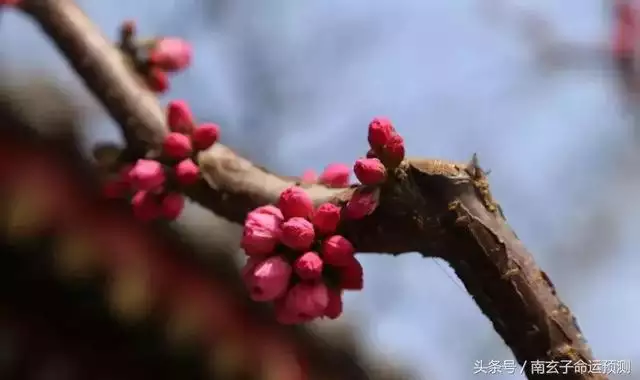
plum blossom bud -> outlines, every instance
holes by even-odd
[[[194,130],[192,134],[192,138],[194,146],[197,150],[205,150],[212,146],[219,138],[220,134],[220,128],[217,124],[211,123],[204,123]]]
[[[324,312],[324,316],[325,316],[331,319],[335,319],[339,317],[343,312],[343,308],[342,291],[337,289],[328,289],[328,303],[327,307]]]
[[[395,128],[393,126],[390,120],[384,117],[377,117],[372,120],[369,125],[368,134],[368,141],[372,149],[375,151],[381,148],[386,145],[392,136],[396,134]]]
[[[338,287],[348,290],[361,290],[363,287],[363,268],[361,264],[355,256],[351,256],[346,265],[342,266],[338,268],[339,274],[339,278]]]
[[[165,72],[156,68],[151,68],[146,77],[146,82],[150,90],[156,93],[162,93],[166,92],[169,88],[169,78]]]
[[[292,287],[287,294],[286,299],[286,307],[293,312],[296,317],[303,319],[315,318],[323,315],[327,307],[329,300],[328,290],[325,284],[321,282],[309,284],[301,282]]]
[[[129,177],[133,188],[137,190],[148,191],[154,191],[159,189],[164,183],[166,179],[163,167],[161,163],[157,161],[145,159],[139,159],[129,173]]]
[[[247,285],[251,298],[255,301],[271,301],[283,295],[287,290],[292,271],[291,266],[287,263],[285,259],[280,256],[273,256],[256,265],[252,272],[247,278]]]
[[[296,273],[301,278],[305,280],[311,280],[318,279],[322,275],[323,265],[322,260],[319,255],[315,252],[309,251],[297,258],[294,264],[294,269]]]
[[[365,191],[357,190],[355,191],[345,207],[347,218],[356,220],[364,218],[374,212],[379,203],[379,189],[375,189],[374,191]]]
[[[329,203],[324,203],[317,208],[313,217],[312,222],[318,232],[325,234],[334,233],[340,221],[340,215],[341,209],[337,206],[333,204]]]
[[[325,240],[322,244],[322,248],[321,251],[323,260],[329,265],[338,266],[342,266],[347,265],[354,256],[355,250],[351,242],[341,235],[333,235]]]
[[[158,218],[161,214],[161,208],[157,201],[156,197],[152,193],[145,191],[138,191],[133,197],[131,201],[132,207],[133,212],[135,217],[140,220],[145,222],[153,220]]]
[[[260,214],[264,214],[274,216],[277,220],[280,225],[284,220],[284,217],[280,209],[277,207],[273,205],[265,205],[257,208],[252,211]]]
[[[278,206],[279,207],[286,220],[295,217],[310,218],[313,212],[313,202],[309,195],[301,187],[293,186],[284,190],[281,194],[278,202]]]
[[[323,172],[319,175],[318,182],[319,182],[329,187],[334,188],[346,187],[349,185],[350,169],[348,166],[340,163],[335,163],[326,166]]]
[[[384,166],[380,160],[376,158],[368,158],[364,159],[358,159],[354,166],[354,172],[356,176],[361,183],[365,185],[376,185],[382,183],[386,178],[386,170]]]
[[[267,208],[267,205],[250,212],[247,216],[245,223],[241,242],[241,246],[245,251],[248,256],[259,256],[266,255],[272,252],[279,240],[281,234],[281,230],[280,226],[283,219],[273,211]]]
[[[318,179],[318,177],[315,171],[311,169],[309,169],[304,172],[301,177],[302,182],[307,183],[316,183]]]
[[[293,217],[283,223],[281,227],[282,231],[280,239],[283,244],[295,250],[303,251],[310,248],[315,238],[315,232],[312,223],[305,219],[300,217]]]
[[[150,63],[165,71],[171,72],[183,70],[191,64],[192,49],[190,44],[184,40],[179,38],[161,38],[155,45],[151,51],[149,59]]]
[[[170,220],[174,220],[178,218],[184,208],[185,200],[181,193],[170,193],[163,196],[161,206],[161,210],[162,214],[166,219]]]
[[[186,158],[190,156],[192,152],[192,146],[190,138],[184,134],[175,132],[171,132],[165,136],[163,143],[163,151],[167,157],[175,159],[182,159]]]
[[[167,123],[171,131],[190,135],[194,128],[194,123],[192,114],[190,108],[186,102],[182,100],[176,100],[169,102],[167,108]]]
[[[385,165],[389,168],[395,168],[404,160],[405,156],[405,152],[404,141],[401,136],[396,134],[391,137],[387,143],[383,148],[383,161]]]
[[[259,257],[248,257],[248,258],[241,270],[241,276],[245,283],[249,283],[248,282],[250,278],[253,274],[253,272],[256,266],[261,263],[264,259]]]
[[[200,170],[197,164],[191,159],[188,158],[175,165],[175,173],[177,181],[180,185],[187,186],[192,184],[198,181],[200,174]]]

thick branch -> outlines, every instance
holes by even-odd
[[[458,274],[475,300],[522,365],[529,366],[531,360],[583,360],[588,363],[592,355],[569,309],[559,300],[551,283],[507,225],[498,206],[491,197],[485,177],[475,161],[467,165],[434,160],[409,160],[392,174],[389,182],[381,189],[380,206],[372,215],[362,220],[345,222],[341,232],[352,240],[359,252],[380,252],[397,253],[419,251],[425,256],[438,256],[448,261]],[[100,33],[71,0],[25,0],[24,8],[53,40],[88,86],[130,138],[145,142],[149,147],[157,147],[166,131],[163,112],[155,99],[136,79],[119,53]],[[230,220],[241,223],[249,210],[259,205],[274,202],[281,191],[296,181],[269,173],[235,154],[227,147],[218,144],[200,155],[199,160],[206,179],[187,192],[190,197]],[[353,189],[328,189],[321,186],[310,186],[308,190],[317,203],[328,200],[341,204],[351,197]],[[607,377],[587,373],[579,374],[571,373],[554,375],[544,374],[545,378],[602,379]],[[529,373],[529,379],[541,376]]]

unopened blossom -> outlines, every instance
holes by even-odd
[[[375,211],[379,203],[379,190],[377,189],[373,191],[368,191],[356,190],[353,194],[350,200],[346,203],[345,209],[346,217],[353,220],[361,219],[369,215]]]
[[[150,221],[156,219],[160,216],[162,211],[160,206],[154,194],[146,191],[138,191],[133,197],[131,201],[132,209],[135,217],[142,221]]]
[[[383,153],[383,163],[389,168],[395,168],[404,160],[405,156],[405,149],[404,142],[403,138],[399,135],[395,133],[389,140],[382,149]]]
[[[308,218],[312,216],[313,212],[313,203],[311,197],[307,194],[305,190],[297,186],[293,186],[286,189],[282,192],[278,201],[278,206],[286,219],[297,217]]]
[[[316,252],[310,251],[305,253],[296,259],[294,263],[294,268],[295,272],[301,279],[308,280],[314,280],[319,278],[322,274],[323,266],[323,262],[319,255]]]
[[[165,183],[166,177],[162,164],[158,161],[145,159],[139,159],[129,173],[129,177],[133,188],[137,190],[148,191],[153,191],[157,190]]]
[[[157,68],[151,68],[146,76],[146,82],[150,90],[156,93],[162,93],[166,92],[169,88],[169,78],[165,72]]]
[[[326,166],[323,172],[319,175],[318,182],[319,182],[329,187],[335,188],[346,187],[349,185],[350,170],[351,170],[348,166],[340,163],[334,163]]]
[[[321,251],[323,260],[328,264],[335,266],[340,266],[347,265],[354,256],[355,250],[350,241],[341,235],[333,235],[323,241]]]
[[[337,206],[333,204],[329,203],[324,203],[317,208],[312,219],[312,222],[318,232],[325,234],[334,233],[340,221],[340,217],[341,209]]]
[[[190,65],[192,56],[192,49],[190,44],[185,40],[178,38],[163,38],[157,41],[150,54],[149,60],[151,64],[169,72],[182,70]]]
[[[325,316],[331,319],[336,319],[342,314],[343,310],[343,306],[342,291],[338,289],[328,289],[328,304],[324,312],[324,316]]]
[[[283,218],[279,216],[272,210],[264,206],[249,213],[244,225],[243,236],[241,242],[241,246],[249,256],[257,256],[269,254],[274,250],[276,245],[279,241],[281,233],[281,225]]]
[[[376,185],[382,183],[386,178],[386,170],[384,166],[380,160],[376,158],[367,158],[363,159],[358,159],[354,166],[354,172],[356,176],[361,183],[365,185]]]
[[[203,123],[193,131],[192,136],[193,143],[194,147],[198,150],[205,150],[212,146],[219,138],[220,134],[220,128],[217,124],[211,123]]]
[[[381,148],[388,143],[391,137],[397,133],[390,120],[384,117],[377,117],[372,120],[369,125],[368,132],[368,141],[372,149],[376,151]]]
[[[329,299],[328,290],[325,284],[321,282],[308,283],[301,282],[293,286],[288,292],[286,296],[286,307],[297,317],[303,319],[319,317],[323,315],[328,305]]]
[[[163,142],[163,153],[168,157],[175,159],[182,159],[186,158],[190,156],[193,150],[191,140],[187,135],[181,133],[175,132],[171,132],[166,135]]]
[[[339,275],[338,287],[348,290],[361,290],[363,287],[363,268],[361,264],[355,256],[351,256],[351,257],[346,263],[346,265],[341,266],[337,268]]]
[[[194,122],[192,113],[187,103],[182,100],[172,100],[167,107],[167,123],[171,131],[190,135],[194,128]]]
[[[281,235],[280,239],[283,244],[295,250],[303,251],[310,248],[315,238],[315,232],[312,223],[306,219],[299,217],[294,217],[282,223],[281,230]]]
[[[264,258],[260,257],[248,257],[247,260],[241,270],[241,276],[246,285],[249,281],[249,280],[253,274],[255,267],[263,261],[264,261]]]
[[[183,195],[179,193],[168,193],[163,196],[161,203],[161,212],[163,217],[169,220],[173,220],[177,219],[183,210],[185,205],[185,200]]]
[[[181,185],[186,186],[190,185],[198,181],[200,177],[200,170],[197,164],[192,160],[192,159],[188,158],[183,160],[176,164],[174,168],[177,182]]]
[[[250,296],[254,301],[271,301],[281,296],[286,292],[292,272],[292,268],[286,260],[280,256],[272,256],[257,264],[251,273],[247,278],[247,285]]]

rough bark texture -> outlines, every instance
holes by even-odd
[[[593,360],[592,355],[572,314],[556,295],[554,287],[506,223],[498,204],[492,199],[486,178],[474,159],[469,165],[436,160],[414,160],[408,159],[391,175],[391,179],[381,190],[381,205],[374,214],[362,220],[345,223],[340,231],[351,239],[359,252],[378,252],[396,254],[419,251],[425,256],[440,257],[449,262],[463,281],[468,291],[511,349],[520,364],[529,367],[530,361]],[[143,141],[149,149],[156,148],[166,132],[163,113],[155,98],[141,86],[118,51],[101,34],[71,0],[24,0],[24,7],[65,55],[69,62],[122,128],[129,142],[138,145]],[[247,212],[256,206],[273,202],[284,188],[293,184],[294,180],[272,174],[240,157],[221,144],[200,155],[199,160],[206,179],[186,192],[189,196],[214,212],[234,222],[242,223]],[[314,185],[307,188],[317,203],[328,200],[340,204],[349,199],[355,189],[330,189]],[[567,374],[554,375],[546,374],[544,378],[583,379],[605,379],[604,374]],[[531,379],[541,376],[529,373]]]

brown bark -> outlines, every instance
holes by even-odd
[[[341,231],[354,242],[359,252],[381,252],[394,254],[419,251],[425,256],[440,257],[451,264],[482,311],[493,323],[496,330],[510,347],[519,363],[529,368],[530,361],[593,360],[592,355],[571,312],[559,299],[551,283],[507,224],[497,203],[492,199],[485,175],[474,160],[468,165],[435,160],[407,160],[391,176],[391,180],[382,189],[380,206],[372,215],[362,220],[346,222]],[[163,112],[153,95],[142,87],[119,53],[71,0],[25,0],[23,6],[64,54],[71,65],[122,128],[130,143],[156,149],[166,131]],[[274,175],[238,156],[225,146],[218,144],[201,154],[199,160],[206,180],[186,192],[189,196],[214,212],[234,222],[242,223],[247,212],[258,205],[274,202],[283,189],[293,184],[295,180]],[[356,189],[330,189],[314,185],[307,188],[317,203],[329,200],[342,205]],[[605,379],[604,374],[544,374],[544,378],[585,379]],[[528,373],[530,379],[542,376]]]

